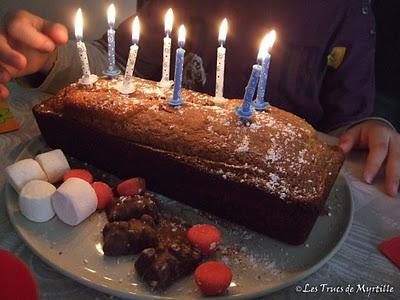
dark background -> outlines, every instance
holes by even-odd
[[[377,93],[375,107],[375,114],[385,118],[392,122],[400,132],[400,0],[374,0],[373,7],[375,13],[376,23],[376,81]]]
[[[377,89],[374,115],[388,119],[400,132],[400,0],[374,0],[372,5],[376,21],[376,87]],[[145,0],[138,0],[137,5],[138,10],[142,6]]]

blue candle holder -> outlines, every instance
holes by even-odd
[[[114,78],[120,74],[122,72],[116,67],[112,68],[108,68],[107,70],[103,71],[103,74],[111,78]]]
[[[265,111],[269,104],[269,102],[265,101],[255,101],[253,104],[254,109],[257,111]]]
[[[235,109],[236,114],[241,118],[239,119],[242,119],[247,120],[251,118],[254,113],[253,112],[250,106],[244,104],[240,106],[237,106]]]
[[[183,100],[184,100],[181,96],[182,77],[183,71],[184,58],[185,50],[181,47],[176,50],[175,75],[174,76],[174,82],[173,97],[167,101],[168,104],[174,107],[183,105]]]
[[[253,114],[254,114],[252,108],[251,108],[256,88],[259,80],[261,69],[261,65],[256,63],[253,67],[251,75],[245,90],[245,93],[242,105],[235,108],[235,110],[236,114],[242,119],[246,119],[244,120],[250,119]]]

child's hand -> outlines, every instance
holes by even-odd
[[[363,174],[363,178],[367,183],[371,183],[386,159],[385,172],[385,190],[387,194],[394,197],[398,194],[400,177],[400,135],[394,130],[384,123],[378,120],[367,120],[352,127],[343,134],[340,139],[340,146],[346,154],[354,148],[368,149],[369,152]]]
[[[38,72],[48,72],[51,68],[54,58],[52,54],[58,45],[66,43],[68,39],[67,29],[63,25],[49,22],[26,11],[21,10],[6,16],[4,24],[0,30],[0,96],[4,97],[8,95],[8,91],[4,84],[14,78],[31,74]]]

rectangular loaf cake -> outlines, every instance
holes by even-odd
[[[265,112],[257,112],[250,123],[245,125],[238,119],[233,108],[241,104],[242,100],[230,100],[216,107],[213,97],[187,90],[181,91],[186,103],[180,108],[173,108],[165,103],[171,92],[158,88],[155,82],[136,78],[136,92],[126,97],[114,89],[116,81],[102,78],[91,87],[74,84],[62,90],[55,96],[34,107],[33,111],[42,134],[48,145],[54,148],[60,148],[70,155],[124,178],[142,175],[147,181],[149,189],[222,217],[290,244],[301,244],[306,240],[318,217],[324,209],[325,202],[341,167],[344,157],[340,150],[317,139],[315,130],[303,120],[290,113],[271,107]]]

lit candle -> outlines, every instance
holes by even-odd
[[[186,31],[185,26],[181,25],[178,32],[178,44],[179,48],[176,51],[175,69],[174,82],[173,98],[168,100],[168,103],[172,106],[178,106],[182,105],[183,101],[181,94],[182,77],[185,51],[183,48],[185,42],[186,36]]]
[[[122,84],[117,87],[120,92],[124,94],[130,94],[135,91],[135,87],[132,81],[133,71],[134,73],[135,64],[139,47],[138,45],[140,32],[140,26],[138,17],[136,16],[134,19],[132,26],[132,45],[130,46],[130,50],[128,59],[126,67],[125,74]]]
[[[240,118],[245,120],[249,119],[253,114],[252,107],[252,103],[256,88],[259,80],[262,67],[263,60],[265,56],[266,49],[265,48],[265,44],[261,43],[257,59],[257,64],[253,65],[252,72],[250,78],[246,87],[242,105],[235,108],[236,113]]]
[[[171,45],[171,40],[170,35],[172,31],[173,23],[173,12],[171,8],[169,8],[165,16],[165,36],[163,42],[163,52],[162,75],[161,80],[158,85],[165,88],[169,88],[173,85],[173,81],[170,80],[170,67]]]
[[[224,46],[227,34],[228,24],[226,17],[222,22],[220,26],[218,41],[220,45],[217,50],[217,57],[216,76],[216,80],[215,97],[219,98],[223,98],[224,75],[225,65],[225,59],[226,49]]]
[[[268,77],[271,56],[269,52],[272,47],[274,43],[276,38],[276,34],[275,30],[271,30],[265,37],[263,41],[263,49],[265,49],[264,54],[265,56],[263,60],[262,69],[260,76],[260,80],[259,80],[256,100],[253,105],[255,109],[259,111],[263,111],[268,106],[268,102],[265,99],[266,85]]]
[[[109,28],[107,32],[108,42],[108,62],[109,64],[107,70],[103,71],[104,74],[112,78],[120,74],[120,70],[116,67],[115,62],[115,29],[114,31],[115,19],[116,13],[114,4],[111,4],[108,9],[107,14],[107,16]]]
[[[75,21],[75,34],[77,41],[77,48],[78,50],[81,63],[82,71],[83,75],[81,79],[79,79],[79,83],[87,85],[89,85],[97,81],[97,76],[93,74],[90,73],[89,63],[85,44],[82,42],[83,36],[83,21],[82,10],[79,8],[76,14]]]

